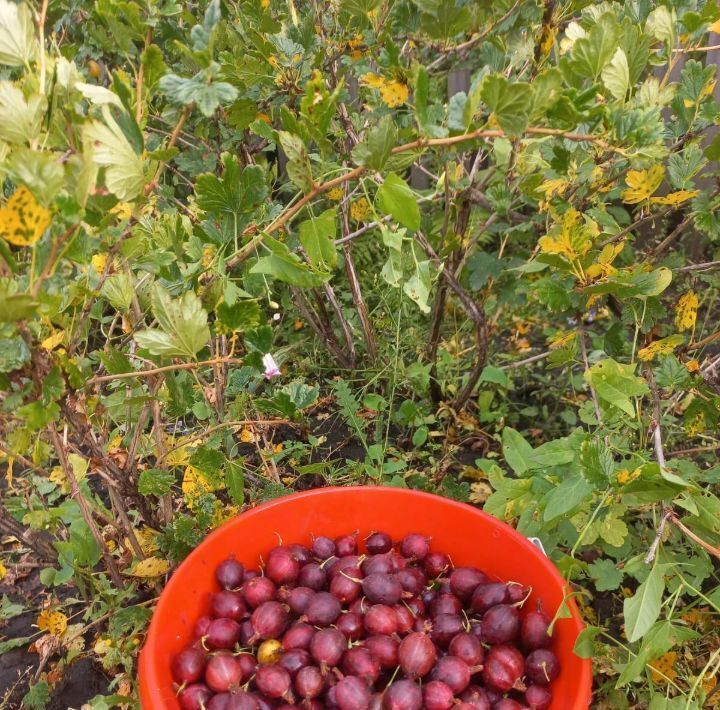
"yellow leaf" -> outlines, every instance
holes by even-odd
[[[566,333],[561,332],[552,337],[549,341],[549,347],[552,349],[556,349],[561,348],[569,344],[576,338],[577,334],[574,330],[570,332]]]
[[[197,501],[201,496],[219,489],[223,486],[215,486],[205,477],[201,471],[190,465],[188,465],[185,470],[182,485],[183,492],[188,507],[192,509]]]
[[[148,527],[145,526],[135,530],[135,536],[141,549],[145,555],[150,555],[159,549],[157,541],[158,532]],[[126,546],[129,546],[129,541],[126,540]]]
[[[684,342],[684,337],[676,334],[659,340],[654,341],[647,346],[638,351],[638,358],[644,361],[649,361],[653,359],[658,355],[671,353],[676,347]]]
[[[93,651],[98,655],[103,655],[107,653],[111,648],[113,644],[112,639],[105,637],[100,637],[95,643],[93,647]]]
[[[585,223],[581,214],[571,207],[562,217],[561,223],[553,227],[548,234],[539,240],[540,249],[545,253],[560,255],[571,261],[587,253],[592,246],[591,237],[597,233],[597,229],[594,223]]]
[[[343,189],[339,186],[328,191],[327,194],[328,199],[335,201],[339,201],[343,199],[344,193]]]
[[[103,274],[105,270],[108,260],[108,254],[94,254],[91,259],[91,263],[95,270],[99,274]]]
[[[257,437],[251,429],[245,426],[240,433],[240,438],[241,442],[246,443],[253,443],[257,441]]]
[[[566,178],[557,178],[548,180],[541,184],[539,189],[544,192],[546,199],[549,199],[556,195],[562,195],[569,184]]]
[[[380,88],[385,85],[385,80],[380,76],[371,72],[369,72],[359,78],[361,82],[373,88]]]
[[[132,205],[128,202],[118,202],[110,211],[110,213],[116,215],[122,220],[129,220],[132,215]]]
[[[51,221],[49,211],[37,202],[32,194],[25,186],[18,188],[10,198],[5,207],[0,209],[0,236],[10,243],[16,246],[29,246],[35,244],[49,226]]]
[[[617,476],[617,480],[620,485],[626,485],[639,477],[641,470],[638,466],[634,471],[631,472],[626,469],[618,470]]]
[[[692,329],[695,325],[696,321],[699,302],[698,296],[691,290],[681,296],[674,308],[675,312],[675,322],[676,326],[680,332]]]
[[[1,559],[0,562],[0,581],[2,581],[7,575],[7,570],[2,561]]]
[[[708,28],[708,32],[713,33],[720,33],[720,20],[717,20],[711,24]]]
[[[264,9],[268,9],[270,5],[270,0],[261,0],[261,7]]]
[[[407,84],[394,80],[391,81],[386,83],[380,90],[381,97],[384,103],[390,108],[400,106],[408,101],[409,93],[409,89]]]
[[[63,341],[65,334],[64,330],[59,330],[49,336],[41,342],[41,347],[49,351],[53,350],[56,347]]]
[[[623,201],[630,204],[637,204],[649,198],[658,188],[662,182],[665,172],[665,168],[661,165],[656,165],[646,170],[629,170],[626,179],[626,183],[628,187],[622,194]]]
[[[678,190],[665,196],[657,197],[652,197],[650,200],[651,203],[675,206],[694,198],[699,194],[699,190]]]
[[[148,557],[138,563],[130,574],[132,576],[142,578],[150,578],[162,576],[164,574],[170,569],[170,563],[166,560],[156,557]]]
[[[47,632],[54,636],[61,636],[67,628],[67,617],[61,612],[57,611],[43,610],[36,619],[36,626],[41,630]]]
[[[651,673],[652,677],[655,682],[674,681],[678,674],[675,668],[677,657],[677,652],[670,651],[656,659],[650,665]]]
[[[692,359],[685,363],[685,366],[688,372],[693,373],[699,371],[700,367],[699,363],[696,359]]]
[[[59,486],[62,492],[66,494],[70,492],[70,486],[64,471],[61,467],[54,467],[50,474],[49,480]]]
[[[365,221],[370,212],[370,205],[365,197],[362,197],[351,204],[350,213],[352,220],[359,222]]]

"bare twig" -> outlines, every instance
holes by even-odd
[[[222,363],[229,363],[241,364],[243,359],[231,357],[225,357],[191,363],[181,363],[155,368],[95,377],[86,381],[86,386],[99,383],[131,378],[138,377],[151,377],[161,373],[177,370],[190,370]]]
[[[702,539],[686,526],[672,512],[669,517],[672,523],[686,535],[710,554],[720,559],[720,547],[714,546]]]
[[[504,370],[519,368],[542,360],[547,358],[552,352],[552,350],[547,350],[547,351],[531,356],[522,360],[506,364],[499,367],[499,369]]]
[[[644,559],[645,564],[651,564],[655,558],[657,550],[665,530],[668,521],[672,516],[672,511],[667,508],[664,512],[656,531],[656,533],[652,543]]]
[[[582,324],[582,319],[581,317],[577,320],[580,324],[578,328],[579,341],[585,370],[586,374],[590,368],[585,339],[585,334],[586,332]],[[602,424],[602,416],[596,391],[592,385],[593,384],[588,383],[598,424]]]
[[[684,272],[701,271],[710,270],[715,268],[720,267],[720,261],[713,261],[697,264],[692,264],[681,267],[674,271],[680,272]]]

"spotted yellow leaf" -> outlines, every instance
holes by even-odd
[[[617,472],[617,480],[620,485],[626,485],[632,481],[638,478],[642,470],[639,467],[631,472],[627,469],[623,469]]]
[[[568,186],[568,180],[564,178],[548,179],[542,184],[541,184],[539,189],[544,192],[546,200],[554,196],[558,196],[562,195]]]
[[[369,72],[360,77],[361,82],[372,88],[380,88],[384,85],[385,81],[383,77],[371,72]]]
[[[700,363],[695,359],[691,359],[684,364],[688,372],[693,373],[698,372],[700,368]]]
[[[138,563],[130,574],[132,576],[142,578],[150,578],[162,576],[170,569],[170,563],[166,560],[156,557],[148,557]]]
[[[365,221],[370,212],[370,205],[365,197],[362,197],[351,204],[350,213],[352,220],[359,222]]]
[[[141,549],[145,555],[150,555],[159,549],[157,540],[158,532],[148,527],[145,526],[135,530],[135,536]],[[126,539],[126,546],[129,546],[129,541]]]
[[[384,103],[390,108],[398,107],[407,102],[409,95],[409,89],[407,84],[396,80],[391,80],[380,88],[381,97]]]
[[[685,339],[682,335],[675,334],[652,342],[646,347],[638,351],[638,358],[644,361],[649,361],[653,359],[657,356],[671,353],[677,346],[683,343]]]
[[[628,187],[622,194],[623,201],[629,204],[636,204],[645,201],[651,197],[661,184],[665,174],[665,168],[661,165],[656,165],[646,170],[629,170],[626,179],[626,183]]]
[[[6,568],[3,563],[1,559],[0,561],[0,581],[2,581],[6,577],[8,573]]]
[[[658,683],[664,681],[674,681],[678,674],[675,667],[679,655],[673,651],[669,651],[650,663],[651,674],[654,681]]]
[[[327,192],[327,198],[333,201],[339,201],[343,199],[344,193],[343,189],[340,187],[335,187]]]
[[[675,322],[676,326],[680,332],[692,329],[695,325],[696,321],[699,302],[697,294],[692,289],[681,296],[674,308],[675,312]]]
[[[105,270],[107,264],[108,258],[108,254],[94,254],[91,259],[91,263],[95,270],[98,274],[102,274]]]
[[[715,33],[720,33],[720,20],[717,20],[711,24],[708,28],[708,32]]]
[[[564,347],[574,341],[577,335],[576,331],[571,331],[566,333],[561,332],[557,334],[550,339],[548,344],[551,349],[558,349]]]
[[[66,615],[58,611],[51,611],[46,609],[41,612],[37,618],[36,625],[40,630],[45,631],[54,636],[62,636],[67,628],[67,619]]]
[[[64,330],[59,330],[54,333],[46,338],[41,342],[41,347],[46,350],[51,351],[59,345],[61,344],[64,338],[65,334]]]
[[[49,211],[37,202],[31,192],[24,186],[16,190],[4,207],[0,209],[0,236],[8,242],[16,246],[30,246],[36,243],[49,226],[51,221]]]
[[[182,489],[187,506],[192,509],[199,498],[206,494],[216,490],[223,486],[215,486],[206,478],[200,470],[188,464],[185,470],[182,485]]]
[[[658,197],[652,197],[650,200],[651,203],[675,206],[694,198],[699,194],[699,190],[678,190],[667,195]]]
[[[594,222],[585,222],[581,213],[571,207],[562,217],[561,222],[553,227],[550,232],[539,240],[540,249],[545,253],[560,255],[571,261],[575,260],[588,252],[592,245],[591,237],[597,235],[597,227]]]

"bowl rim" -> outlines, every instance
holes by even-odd
[[[158,684],[152,657],[159,631],[159,625],[164,609],[175,594],[182,593],[180,569],[192,566],[195,560],[202,558],[205,549],[222,536],[224,528],[238,524],[239,520],[284,505],[290,500],[309,498],[335,493],[371,492],[386,492],[390,489],[396,494],[442,501],[442,505],[459,510],[470,511],[483,518],[492,525],[501,528],[525,548],[526,552],[538,560],[546,573],[564,594],[564,600],[571,616],[562,620],[572,623],[578,636],[586,628],[574,599],[568,589],[567,583],[549,557],[527,538],[507,523],[472,505],[439,495],[419,490],[384,486],[329,486],[293,493],[273,499],[242,512],[223,523],[204,538],[176,568],[161,593],[153,614],[138,662],[138,675],[141,708],[145,708],[142,701],[151,699],[154,694],[152,688]],[[589,707],[592,691],[592,673],[591,660],[577,656],[579,673],[578,686],[587,701],[585,706]]]

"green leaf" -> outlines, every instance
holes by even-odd
[[[355,146],[352,152],[353,159],[357,165],[365,166],[370,169],[379,171],[383,168],[397,142],[397,130],[391,115],[387,114],[374,126],[369,129],[363,141]]]
[[[290,252],[285,244],[266,237],[264,243],[272,249],[271,255],[261,257],[250,269],[250,273],[267,274],[280,281],[303,288],[311,288],[321,285],[328,280],[330,274],[320,274],[312,270],[295,254]]]
[[[299,239],[313,268],[323,271],[331,271],[337,264],[337,251],[334,242],[336,236],[337,216],[337,208],[331,208],[317,216],[303,222],[299,226]]]
[[[101,295],[117,310],[123,312],[127,311],[130,307],[134,293],[134,286],[132,277],[126,273],[117,273],[108,277],[101,288]]]
[[[0,139],[12,144],[23,144],[31,142],[38,137],[45,109],[45,101],[40,95],[32,95],[26,100],[23,92],[10,81],[0,81]]]
[[[141,53],[141,61],[144,71],[144,82],[145,88],[149,91],[154,88],[162,76],[166,73],[167,69],[162,53],[159,47],[155,44],[151,44]]]
[[[185,78],[172,73],[167,73],[158,81],[159,88],[164,91],[172,102],[182,105],[196,104],[204,116],[208,117],[212,116],[219,106],[231,103],[237,98],[238,93],[236,88],[227,82],[215,81],[208,83],[207,78],[201,73],[197,74],[191,78]]]
[[[225,471],[225,483],[231,499],[236,505],[243,505],[245,501],[244,486],[244,472],[241,459],[240,461],[229,461]]]
[[[138,482],[138,490],[144,496],[154,495],[157,496],[162,496],[169,492],[176,479],[173,472],[162,469],[149,469],[141,472]]]
[[[619,272],[608,278],[605,282],[582,289],[582,294],[612,294],[622,298],[630,297],[643,298],[659,295],[668,287],[672,280],[672,272],[664,267],[651,271]]]
[[[135,334],[135,339],[141,347],[148,349],[152,354],[169,357],[183,357],[194,358],[201,349],[206,346],[210,336],[210,332],[207,322],[208,316],[196,294],[191,291],[185,292],[180,299],[172,299],[168,292],[157,282],[153,287],[151,299],[153,313],[161,329],[144,330]]]
[[[29,66],[38,51],[38,44],[35,38],[35,25],[30,7],[27,3],[10,0],[0,0],[0,64],[13,67],[20,66]]]
[[[618,567],[617,563],[610,559],[599,559],[589,565],[588,569],[593,580],[597,591],[611,591],[620,587],[624,577],[624,573]]]
[[[504,370],[491,365],[486,365],[481,373],[479,381],[482,382],[488,382],[498,384],[506,388],[508,384],[507,376]]]
[[[483,80],[480,92],[482,99],[494,114],[500,127],[507,133],[514,136],[521,135],[527,126],[533,103],[533,94],[530,85],[525,82],[510,83],[503,75],[497,74],[487,75]]]
[[[84,138],[90,148],[90,153],[94,162],[99,166],[105,168],[105,185],[121,201],[132,200],[143,192],[145,182],[144,175],[144,164],[142,158],[138,156],[106,105],[101,108],[105,123],[95,120],[85,125]]]
[[[603,82],[613,97],[620,101],[625,102],[630,85],[630,75],[627,57],[624,51],[618,47],[610,62],[602,69],[602,78]]]
[[[676,34],[677,20],[674,9],[671,9],[664,5],[658,5],[649,15],[646,22],[646,31],[657,39],[666,44],[667,49],[675,48],[676,40]]]
[[[288,176],[293,183],[301,189],[306,192],[312,189],[314,183],[307,148],[301,138],[286,131],[279,131],[278,135],[281,146],[288,159],[288,162],[286,167]]]
[[[647,578],[637,589],[633,596],[624,600],[625,634],[629,642],[634,642],[643,637],[650,629],[657,619],[661,607],[662,597],[665,587],[662,569],[663,565],[655,564]]]
[[[22,707],[28,710],[45,710],[51,699],[49,684],[45,681],[39,681],[32,686],[22,699]]]
[[[421,222],[420,212],[415,194],[403,179],[395,173],[389,173],[378,191],[379,206],[383,212],[390,215],[401,224],[411,230],[419,229]]]
[[[69,545],[72,550],[74,562],[81,566],[92,567],[97,564],[100,559],[101,555],[100,549],[87,524],[84,520],[76,520],[70,525],[69,532]]]
[[[575,445],[571,438],[564,438],[545,443],[535,449],[528,455],[527,459],[528,467],[532,469],[545,468],[562,465],[573,462],[575,458]]]
[[[33,641],[33,636],[29,636],[27,637],[18,637],[10,638],[0,642],[0,656],[1,656],[14,649],[19,648],[28,644]]]
[[[502,447],[503,455],[506,461],[516,474],[521,475],[527,472],[531,467],[531,458],[533,450],[531,446],[517,430],[506,426],[502,432]]]
[[[29,318],[34,315],[39,305],[30,294],[10,294],[2,289],[2,285],[0,283],[0,302],[3,306],[0,310],[0,323],[10,323],[15,322]]]
[[[477,251],[468,259],[466,269],[468,273],[468,284],[471,289],[476,290],[482,289],[491,278],[495,279],[504,271],[504,261],[498,258],[493,254],[482,251]]]
[[[592,658],[596,653],[595,640],[599,634],[604,630],[600,627],[594,626],[588,626],[581,631],[576,640],[574,645],[573,652],[578,656],[585,659]]]
[[[431,124],[428,112],[429,76],[426,68],[422,65],[418,63],[416,72],[414,88],[414,100],[417,123],[421,133],[433,138],[443,137],[447,135],[447,129],[441,126]]]
[[[615,54],[619,41],[619,26],[613,17],[609,14],[604,14],[592,28],[587,35],[576,40],[572,49],[572,69],[582,77],[597,80],[605,66]]]
[[[431,262],[428,260],[415,263],[415,270],[411,277],[403,284],[403,291],[411,300],[415,302],[423,313],[430,313],[430,307],[428,301],[432,283]]]
[[[585,373],[585,379],[595,390],[598,396],[605,401],[617,407],[630,416],[635,417],[635,409],[631,401],[631,397],[643,396],[649,393],[649,389],[645,380],[635,374],[635,364],[621,364],[610,358],[608,358],[597,363]]]
[[[259,325],[261,320],[261,309],[257,302],[252,300],[242,300],[237,302],[230,306],[224,302],[217,306],[217,316],[220,323],[233,332],[243,332]]]
[[[60,409],[57,403],[52,402],[48,404],[44,403],[40,400],[38,400],[19,408],[16,413],[25,419],[26,426],[32,431],[36,431],[44,428],[59,415]]]
[[[543,517],[545,521],[549,521],[569,512],[585,499],[595,489],[581,475],[576,474],[563,480],[548,496]]]
[[[238,159],[230,153],[223,153],[222,158],[223,170],[221,178],[212,173],[200,174],[196,179],[195,190],[199,207],[205,211],[215,215],[227,214],[240,216],[252,211],[264,201],[269,193],[262,168],[256,165],[251,165],[241,168]]]

